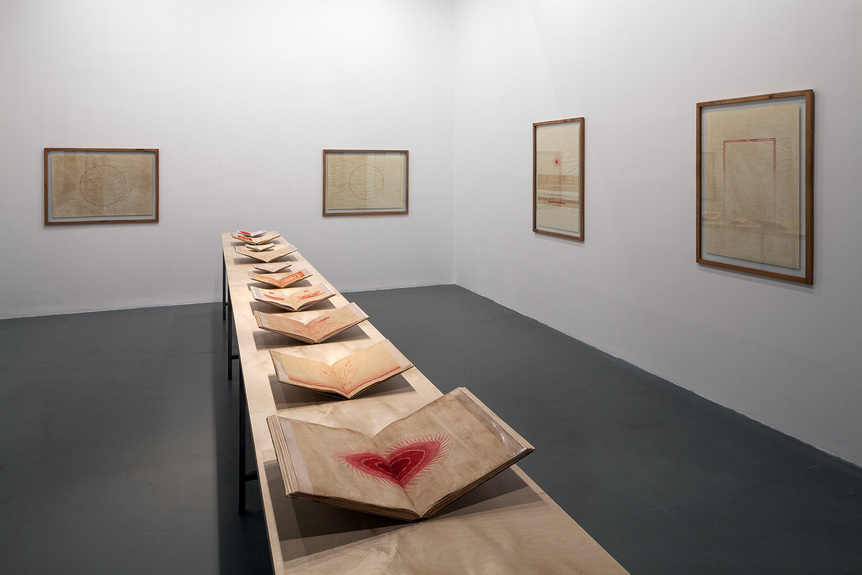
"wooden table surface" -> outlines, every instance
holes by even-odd
[[[248,285],[264,286],[247,277],[256,262],[234,251],[241,243],[226,232],[222,236],[225,265],[248,404],[250,424],[273,565],[275,574],[300,573],[404,574],[409,573],[511,573],[526,574],[623,573],[627,572],[517,466],[502,472],[429,519],[416,522],[405,522],[286,497],[266,419],[274,414],[340,427],[346,427],[372,435],[393,421],[406,416],[443,394],[415,367],[349,400],[333,399],[318,393],[278,382],[268,350],[292,348],[290,352],[330,362],[385,338],[373,325],[373,317],[323,343],[310,345],[257,328],[253,310],[274,313],[285,311],[253,300]],[[335,298],[292,316],[305,322],[321,310],[339,307],[349,302],[302,257],[301,250],[286,257],[295,272],[303,268],[314,274],[294,287],[325,283],[336,293]],[[288,243],[282,237],[276,243]]]

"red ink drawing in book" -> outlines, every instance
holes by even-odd
[[[312,293],[301,295],[297,297],[297,300],[304,300],[322,295],[324,294],[321,290],[317,290]]]
[[[285,301],[286,298],[278,296],[274,293],[270,291],[266,291],[262,292],[264,296],[274,300],[283,301]]]
[[[445,457],[450,438],[449,434],[441,434],[436,436],[406,439],[394,445],[381,454],[366,452],[336,455],[337,458],[359,472],[377,479],[394,483],[406,489],[423,472],[431,469]]]

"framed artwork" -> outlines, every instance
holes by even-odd
[[[44,148],[44,223],[48,225],[65,224],[158,222],[158,149]]]
[[[697,263],[806,284],[813,283],[813,162],[814,94],[812,89],[701,103],[697,103]]]
[[[408,214],[408,150],[323,150],[323,216],[367,214]]]
[[[584,117],[533,124],[533,232],[584,241]]]

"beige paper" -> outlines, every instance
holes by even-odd
[[[249,246],[236,246],[235,249],[236,253],[263,262],[271,262],[297,251],[297,248],[290,244],[287,244],[275,249],[259,252],[249,249]]]
[[[271,355],[278,380],[284,383],[350,398],[373,386],[386,380],[412,367],[412,363],[387,340],[379,342],[343,358],[330,365],[326,363],[271,349]]]
[[[154,163],[152,154],[66,154],[58,153],[51,156],[51,214],[53,218],[63,218],[105,216],[150,216],[155,214],[154,197]]]
[[[253,312],[258,325],[262,329],[283,335],[308,343],[319,343],[369,318],[354,302],[347,305],[333,310],[327,310],[319,313],[311,320],[305,323],[293,318],[293,313],[268,314],[257,311]]]
[[[325,284],[318,284],[311,287],[304,288],[260,289],[253,286],[249,286],[253,297],[256,301],[267,303],[292,311],[298,311],[314,305],[334,296],[336,294]]]
[[[236,233],[231,233],[232,237],[249,245],[254,245],[265,244],[281,236],[279,233],[274,231],[269,231],[255,237],[251,237]]]
[[[371,209],[392,210],[404,207],[405,179],[406,168],[404,155],[400,153],[369,152],[365,153],[327,153],[327,210],[360,210]]]
[[[458,388],[408,416],[392,423],[371,438],[350,430],[273,416],[268,419],[287,495],[409,520],[433,515],[448,504],[530,453],[534,448],[464,388]]]
[[[579,122],[539,125],[536,130],[536,223],[538,227],[569,232],[576,234],[580,234],[580,131],[581,127]]]
[[[789,104],[704,112],[703,121],[702,199],[703,241],[707,253],[793,269],[800,269],[800,241],[802,230],[800,196],[800,112],[797,104]]]
[[[284,288],[313,276],[305,269],[293,272],[275,273],[262,274],[250,271],[248,273],[250,279],[279,288]]]
[[[277,273],[285,270],[291,267],[292,262],[274,262],[270,263],[258,263],[254,264],[253,268],[264,273]]]

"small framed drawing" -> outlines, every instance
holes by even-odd
[[[44,223],[48,225],[65,224],[158,222],[159,159],[157,149],[44,148]]]
[[[813,164],[814,94],[812,90],[799,91],[697,103],[697,263],[805,284],[813,283]]]
[[[323,216],[367,214],[408,214],[408,150],[323,150]]]
[[[533,124],[533,231],[580,241],[584,241],[584,117]]]

